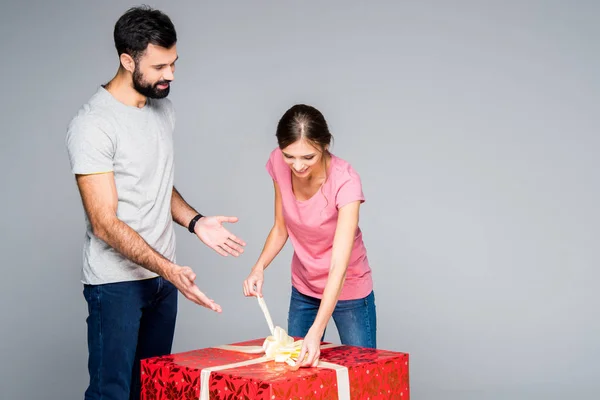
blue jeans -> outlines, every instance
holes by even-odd
[[[366,298],[352,300],[338,300],[332,315],[338,331],[342,344],[370,348],[376,348],[376,312],[374,292],[372,291]],[[296,288],[292,287],[288,318],[288,335],[296,337],[305,337],[315,320],[321,300],[300,293]]]
[[[170,354],[173,340],[177,308],[178,291],[172,284],[161,277],[144,280],[98,285],[84,285],[83,293],[88,305],[87,327],[88,331],[88,367],[90,379],[89,385],[85,393],[85,400],[127,400],[140,398],[140,359]]]

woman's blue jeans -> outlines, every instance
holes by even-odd
[[[332,315],[342,344],[370,348],[376,348],[376,310],[374,292],[372,291],[366,298],[352,300],[338,300]],[[294,287],[292,287],[288,318],[288,335],[296,337],[304,338],[315,320],[321,300],[301,293]]]

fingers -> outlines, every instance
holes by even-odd
[[[252,295],[252,289],[251,291],[252,286],[251,279],[249,276],[243,283],[243,291],[244,295],[248,297]]]
[[[314,367],[318,364],[319,358],[319,350],[311,347],[310,346],[307,350],[307,355],[305,360],[302,364],[302,366],[309,367]]]
[[[236,257],[240,255],[243,251],[243,249],[239,246],[235,245],[231,240],[227,239],[226,240],[224,244],[220,246],[220,248],[228,253]]]
[[[227,236],[227,240],[228,239],[233,242],[234,245],[244,246],[246,245],[245,241],[244,241],[228,231],[223,227],[221,228],[226,232]],[[238,220],[237,217],[229,217],[219,216],[221,217],[217,217],[217,218],[220,223],[225,222],[235,222]],[[241,246],[238,250],[238,251],[242,251]]]
[[[217,220],[222,223],[225,222],[230,223],[234,223],[238,221],[238,218],[233,216],[216,216]]]
[[[206,228],[197,233],[198,237],[208,246],[222,256],[226,257],[226,256],[231,255],[237,257],[244,252],[243,248],[246,244],[244,241],[232,234],[226,229],[222,225],[223,222],[236,222],[238,217],[232,217],[218,216],[216,217],[210,217],[212,222],[209,225],[207,221]],[[214,222],[216,218],[217,223]]]
[[[221,306],[214,302],[214,300],[208,298],[198,287],[194,282],[196,278],[196,275],[190,267],[182,267],[179,271],[178,277],[174,283],[182,294],[190,301],[219,313],[222,311]]]
[[[214,300],[210,299],[201,291],[199,289],[195,284],[188,292],[189,298],[187,295],[186,297],[197,304],[212,310],[219,313],[222,312],[221,306],[214,302]]]
[[[245,241],[230,233],[228,239],[240,246],[245,246],[246,245]],[[244,250],[240,247],[240,250],[242,251]]]
[[[307,349],[307,352],[305,360],[302,362],[301,367],[311,367],[314,359],[314,350],[310,349]]]
[[[306,344],[303,344],[302,348],[297,361],[297,365],[301,367],[302,367],[305,365],[304,361],[307,354],[307,351]]]
[[[318,365],[320,353],[320,348],[319,344],[315,344],[308,341],[305,336],[305,341],[303,344],[297,363],[298,367],[315,367]]]
[[[213,247],[213,249],[219,253],[220,255],[225,256],[231,255],[237,257],[243,252],[243,249],[239,246],[229,239],[225,239],[225,242],[219,245]]]
[[[232,249],[240,253],[242,253],[244,250],[242,246],[245,245],[244,243],[234,236],[232,235],[226,239],[225,244],[231,248]]]
[[[191,282],[193,283],[195,281],[196,277],[196,275],[191,268],[185,267],[184,268],[182,271],[182,275],[186,278]]]
[[[213,248],[212,249],[222,256],[226,257],[227,255],[228,257],[228,253],[224,251],[222,247],[218,245],[213,245],[209,247]]]
[[[248,295],[251,296],[256,296],[256,292],[254,288],[254,282],[249,282],[248,285]]]
[[[312,364],[312,367],[317,367],[319,363],[320,352],[317,352],[315,356],[314,360]]]
[[[254,277],[246,279],[243,284],[243,292],[246,297],[254,296],[258,296],[262,297],[262,285],[263,281]]]
[[[243,286],[243,291],[245,296],[248,297],[252,296],[253,295],[252,290],[252,285],[249,281],[248,279],[244,281]]]
[[[254,292],[256,296],[261,297],[263,296],[262,293],[263,280],[257,280],[256,285],[256,291]]]

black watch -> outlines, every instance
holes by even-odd
[[[188,226],[188,230],[190,233],[194,233],[195,226],[198,220],[204,216],[200,214],[197,214],[190,222]]]

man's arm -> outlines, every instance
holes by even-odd
[[[75,175],[85,211],[90,221],[94,235],[105,242],[129,260],[147,269],[160,275],[174,284],[185,297],[198,304],[219,312],[221,307],[205,296],[194,283],[196,277],[191,268],[176,265],[156,251],[136,232],[117,217],[118,197],[113,172],[99,174],[81,175]]]
[[[107,173],[88,175],[80,175],[76,176],[84,208],[88,216],[95,236],[105,242],[124,256],[135,263],[166,278],[176,265],[154,250],[139,234],[126,224],[116,217],[118,199],[114,179],[114,173]]]
[[[199,213],[186,202],[174,186],[173,189],[171,204],[171,209],[173,221],[187,229],[191,220]]]

